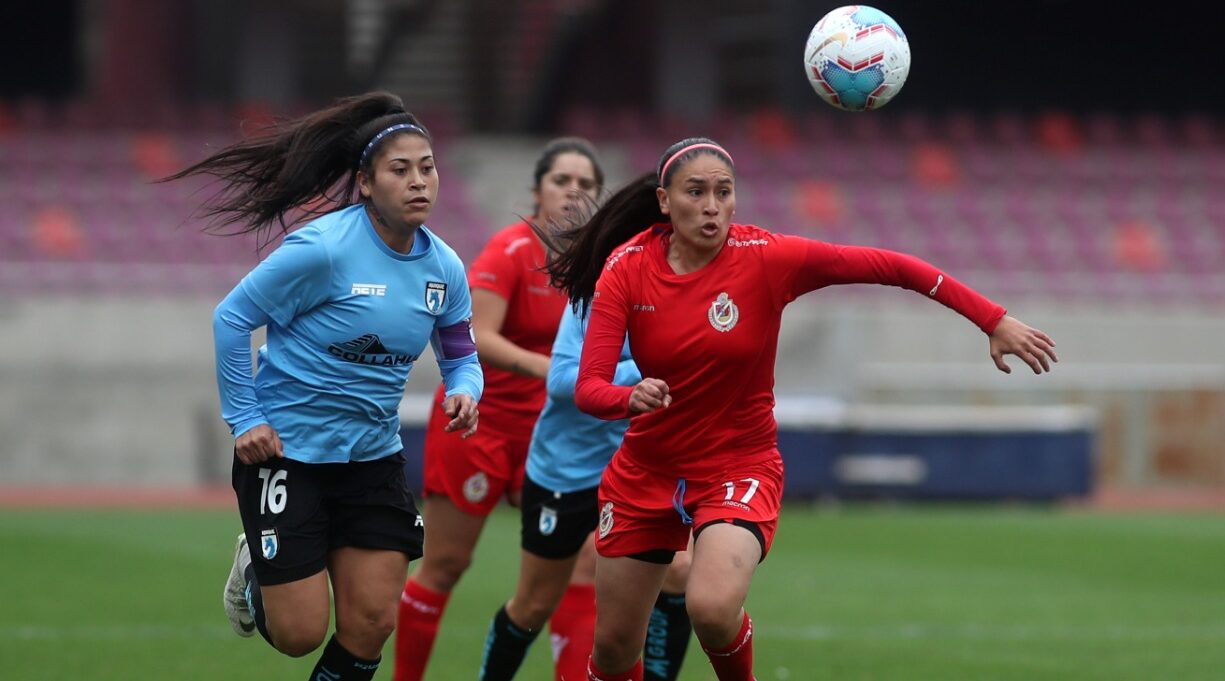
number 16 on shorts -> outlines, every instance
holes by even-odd
[[[275,470],[268,468],[260,468],[257,473],[261,481],[260,506],[260,515],[264,515],[269,512],[273,514],[280,514],[285,510],[288,496],[286,485],[288,470]]]

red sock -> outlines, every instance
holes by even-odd
[[[450,594],[435,592],[410,579],[406,583],[401,596],[395,640],[394,681],[421,681],[438,631],[439,623]]]
[[[643,664],[640,657],[633,668],[619,675],[611,675],[601,671],[595,667],[594,661],[589,658],[586,672],[588,681],[642,681],[643,677]]]
[[[596,610],[594,584],[572,584],[566,590],[557,608],[549,622],[551,640],[555,665],[555,681],[582,681],[587,673],[587,663],[593,647]]]
[[[752,650],[752,622],[745,610],[743,617],[742,624],[738,633],[729,645],[721,649],[712,650],[703,645],[703,650],[707,655],[713,667],[719,681],[754,681],[752,666],[753,657]]]

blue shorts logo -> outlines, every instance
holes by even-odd
[[[549,536],[554,532],[558,524],[557,512],[554,508],[542,507],[538,525],[540,534],[544,536]]]
[[[272,560],[277,555],[279,548],[279,541],[276,529],[266,529],[261,531],[261,554],[265,560]]]

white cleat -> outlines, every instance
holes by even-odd
[[[223,593],[223,603],[226,614],[235,633],[242,637],[252,637],[256,630],[256,626],[246,597],[247,581],[244,573],[251,562],[251,558],[245,534],[240,532],[236,544],[233,565]]]

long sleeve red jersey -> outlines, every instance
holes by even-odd
[[[565,294],[550,286],[548,275],[542,270],[546,260],[544,247],[527,222],[520,222],[505,227],[495,234],[471,265],[468,275],[470,288],[490,290],[508,302],[501,334],[511,342],[529,351],[549,355],[566,302]],[[494,367],[482,361],[485,380],[485,390],[480,403],[481,414],[487,418],[496,414],[498,423],[520,423],[526,438],[545,401],[545,381]]]
[[[782,309],[801,294],[834,284],[875,283],[904,287],[928,296],[965,316],[988,334],[1005,314],[1003,308],[919,258],[880,249],[838,245],[772,233],[755,226],[731,224],[725,246],[711,262],[696,272],[677,275],[665,260],[672,228],[659,224],[634,237],[610,254],[597,285],[576,388],[578,408],[604,419],[629,417],[628,402],[632,388],[611,384],[627,330],[631,352],[644,377],[659,378],[668,384],[673,401],[669,408],[634,416],[619,453],[638,465],[663,474],[693,478],[718,472],[732,460],[747,463],[774,456],[777,426],[773,414],[774,369]]]

